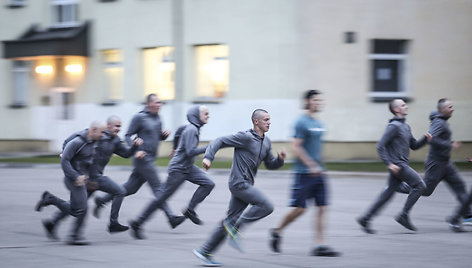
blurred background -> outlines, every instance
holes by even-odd
[[[472,52],[472,0],[339,0],[335,1],[317,0],[0,0],[0,38],[3,48],[0,63],[0,152],[59,152],[64,139],[73,132],[87,127],[94,120],[104,120],[112,114],[122,117],[124,134],[133,115],[143,109],[145,96],[155,92],[165,103],[160,113],[165,128],[173,131],[186,122],[186,110],[193,105],[206,104],[210,111],[210,122],[201,130],[201,140],[207,142],[219,136],[251,128],[250,115],[255,108],[267,109],[273,118],[269,134],[275,149],[287,146],[291,139],[294,121],[301,111],[301,96],[306,89],[319,89],[324,93],[325,105],[321,118],[326,126],[325,147],[326,160],[365,160],[378,159],[375,146],[391,116],[386,103],[394,98],[403,98],[409,105],[408,121],[417,138],[429,129],[429,113],[435,109],[438,98],[448,97],[453,100],[456,111],[450,120],[454,140],[464,141],[462,148],[454,153],[453,159],[462,160],[472,153]],[[424,161],[427,147],[411,155],[413,160]],[[160,155],[169,155],[172,138],[160,148]]]

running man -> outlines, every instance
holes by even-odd
[[[411,190],[404,205],[402,212],[394,218],[397,222],[409,230],[416,231],[416,227],[411,222],[409,216],[409,212],[414,204],[419,198],[426,187],[426,185],[416,171],[409,166],[409,154],[410,148],[416,150],[424,146],[431,137],[430,133],[426,133],[422,139],[416,140],[411,133],[410,127],[405,121],[408,114],[408,106],[402,99],[394,99],[389,104],[389,109],[394,116],[389,122],[385,131],[377,146],[377,150],[380,157],[387,167],[389,172],[387,185],[378,198],[365,214],[358,218],[357,221],[361,226],[362,230],[370,234],[376,233],[372,228],[371,230],[370,221],[391,198],[398,189],[402,181],[406,182],[411,188]]]
[[[433,193],[439,183],[443,180],[446,182],[455,195],[460,204],[466,202],[468,196],[466,190],[466,185],[454,164],[451,160],[451,151],[460,147],[462,143],[451,140],[452,132],[449,126],[448,119],[452,117],[454,110],[453,102],[446,98],[438,99],[437,107],[437,111],[431,112],[430,117],[431,123],[429,131],[432,137],[429,142],[430,146],[428,154],[425,163],[425,171],[424,180],[426,188],[422,195],[429,196]],[[472,214],[470,210],[463,212],[464,223],[468,223],[472,222]],[[409,193],[411,189],[406,183],[402,183],[399,192],[405,193]]]
[[[49,205],[54,205],[59,208],[62,212],[73,216],[76,218],[73,224],[67,244],[74,245],[86,245],[90,243],[82,236],[84,223],[87,211],[87,193],[86,184],[91,174],[92,167],[97,141],[103,137],[105,129],[105,125],[94,120],[87,131],[76,137],[66,144],[61,159],[61,166],[65,176],[64,180],[66,186],[70,192],[70,201],[68,202],[57,197],[46,191],[42,195],[41,199],[36,206],[36,211],[40,211],[42,207]]]
[[[105,130],[104,135],[98,142],[93,159],[93,171],[87,183],[88,198],[92,195],[95,190],[103,191],[112,195],[113,199],[110,217],[110,223],[107,230],[111,233],[123,232],[130,228],[122,225],[118,222],[118,210],[126,193],[124,187],[118,184],[103,174],[105,168],[114,153],[124,158],[128,158],[132,156],[136,150],[142,143],[141,138],[136,138],[133,142],[133,147],[126,147],[118,136],[121,129],[121,119],[117,116],[112,115],[107,120],[107,130]],[[56,233],[57,226],[61,220],[68,216],[68,214],[60,211],[55,214],[51,220],[44,220],[43,225],[49,238],[56,240],[58,239]],[[63,148],[73,139],[78,136],[84,135],[88,129],[75,133],[68,137],[64,142]],[[94,209],[94,216],[98,218],[98,210]],[[41,209],[40,205],[37,210]],[[96,187],[89,187],[93,185]]]
[[[183,129],[179,138],[179,142],[176,151],[169,164],[167,181],[163,184],[163,190],[161,195],[150,203],[143,213],[134,221],[131,224],[133,235],[136,239],[143,239],[142,226],[149,218],[157,208],[161,207],[172,195],[180,186],[186,180],[199,186],[192,197],[186,210],[184,210],[184,215],[194,223],[199,225],[203,224],[199,218],[195,211],[196,206],[204,200],[210,193],[215,185],[213,181],[208,178],[207,174],[194,164],[195,156],[204,153],[207,147],[198,147],[200,132],[200,128],[208,122],[209,116],[209,112],[206,106],[201,105],[190,108],[187,114],[187,118],[190,123]]]
[[[226,218],[220,223],[209,238],[201,248],[192,251],[206,266],[220,266],[221,264],[211,259],[211,255],[222,243],[228,234],[232,246],[241,251],[239,231],[245,225],[263,218],[272,213],[273,209],[273,205],[260,190],[254,187],[254,180],[259,166],[263,162],[268,169],[277,169],[283,165],[286,154],[284,150],[278,153],[278,158],[274,157],[271,151],[271,140],[264,135],[270,129],[270,116],[267,111],[260,109],[256,109],[251,116],[253,128],[246,131],[241,131],[233,135],[225,136],[218,138],[209,144],[203,160],[203,166],[207,169],[209,169],[217,151],[221,148],[230,147],[234,147],[234,153],[232,166],[229,181],[229,189],[231,193],[231,197]],[[250,204],[251,206],[248,210],[244,211]]]
[[[328,201],[328,183],[326,175],[324,173],[325,168],[322,159],[322,136],[325,130],[322,124],[316,115],[322,108],[321,92],[317,90],[308,90],[304,95],[304,107],[307,111],[297,119],[295,126],[295,132],[292,146],[296,159],[294,167],[295,176],[292,191],[291,205],[293,208],[283,219],[280,225],[270,231],[270,246],[273,251],[278,253],[281,252],[280,246],[282,233],[285,228],[299,217],[306,212],[306,201],[309,199],[314,199],[317,210],[317,217],[315,221],[316,244],[319,245],[310,253],[315,256],[327,256],[334,257],[340,254],[327,246],[324,239]]]
[[[133,160],[134,169],[127,182],[123,184],[126,191],[126,196],[134,194],[138,191],[145,182],[148,182],[155,197],[159,197],[161,184],[155,164],[157,157],[158,147],[161,140],[165,140],[169,135],[169,131],[163,131],[161,121],[158,113],[162,104],[156,94],[149,94],[146,98],[146,108],[134,116],[131,122],[125,137],[127,144],[131,146],[133,143],[132,137],[135,135],[143,140],[142,144],[134,155]],[[173,229],[185,220],[185,216],[175,216],[167,206],[167,204],[163,204],[162,208],[166,214],[170,225]],[[103,205],[112,200],[113,196],[109,194],[102,197],[95,197],[96,209],[96,214]],[[114,212],[119,213],[120,206]]]

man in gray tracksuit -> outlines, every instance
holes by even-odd
[[[425,163],[425,174],[424,179],[426,186],[423,196],[430,196],[441,181],[444,180],[455,194],[456,198],[461,204],[467,201],[467,195],[465,182],[461,178],[457,169],[450,159],[452,150],[460,147],[460,142],[451,140],[452,132],[447,121],[453,115],[454,107],[452,101],[446,98],[443,98],[438,101],[437,110],[432,112],[429,117],[431,121],[429,132],[432,136],[429,150]],[[411,189],[407,184],[403,183],[398,191],[404,193],[409,193]],[[465,221],[472,221],[472,214],[470,209],[463,214]]]
[[[44,206],[51,205],[55,205],[62,211],[75,217],[76,219],[73,225],[70,236],[67,243],[71,245],[84,245],[89,243],[82,236],[84,222],[87,210],[87,194],[86,183],[91,174],[93,159],[98,140],[103,137],[103,133],[105,129],[104,125],[98,122],[93,122],[87,131],[74,138],[65,146],[61,159],[61,166],[65,176],[65,185],[70,191],[70,201],[68,202],[59,198],[48,192],[44,192],[41,199],[36,206],[37,212]]]
[[[126,193],[125,188],[115,182],[108,177],[103,175],[104,168],[108,163],[114,153],[124,158],[128,158],[134,154],[138,146],[142,144],[142,140],[138,138],[134,140],[132,147],[126,147],[118,136],[118,134],[121,129],[121,119],[116,116],[110,116],[107,120],[107,129],[104,133],[104,135],[98,142],[96,148],[90,177],[87,183],[88,198],[92,195],[95,190],[103,191],[112,195],[113,199],[108,230],[111,233],[126,231],[129,227],[119,224],[118,219],[119,209]],[[51,219],[43,221],[43,225],[49,237],[53,239],[57,239],[55,232],[58,223],[70,214],[60,211]],[[78,136],[83,136],[88,131],[87,129],[75,133],[68,137],[64,142],[63,149],[72,140]],[[96,209],[93,214],[98,218],[98,212]]]
[[[147,182],[156,198],[160,196],[159,190],[161,186],[160,180],[155,166],[155,162],[157,158],[158,147],[161,140],[165,140],[169,136],[169,131],[163,131],[161,121],[158,113],[162,103],[156,94],[149,94],[146,99],[146,108],[133,117],[125,137],[127,143],[130,147],[133,143],[132,137],[136,135],[144,141],[134,156],[133,159],[134,168],[127,182],[122,185],[126,191],[126,196],[135,194],[145,182]],[[179,224],[185,220],[185,216],[175,216],[165,203],[161,207],[167,215],[170,225],[174,228]],[[112,195],[109,194],[105,196],[96,198],[95,203],[99,207],[113,199]],[[120,208],[118,207],[116,212],[118,213]]]
[[[183,214],[195,224],[202,224],[195,211],[196,206],[204,200],[210,193],[214,187],[214,182],[207,176],[208,175],[193,163],[196,156],[205,152],[206,146],[202,147],[198,147],[199,142],[200,128],[208,122],[209,116],[208,108],[205,106],[195,106],[190,108],[187,114],[187,118],[190,123],[182,131],[177,148],[169,164],[168,171],[168,178],[162,188],[162,194],[150,203],[142,214],[136,220],[131,223],[131,227],[134,237],[138,239],[143,239],[142,230],[143,223],[148,220],[152,213],[164,203],[178,188],[182,183],[186,180],[199,186],[193,195],[186,210]]]
[[[265,217],[272,213],[273,209],[273,205],[265,196],[261,191],[254,187],[254,180],[259,166],[263,161],[268,169],[277,169],[283,165],[286,154],[284,150],[279,153],[277,159],[272,155],[271,148],[271,141],[264,134],[269,130],[270,124],[270,116],[265,110],[257,109],[252,114],[253,129],[239,132],[233,135],[225,136],[218,138],[209,144],[204,156],[203,165],[206,169],[209,169],[217,151],[221,148],[230,147],[234,147],[234,156],[228,185],[231,192],[231,198],[226,218],[219,224],[205,244],[200,249],[196,249],[192,252],[206,265],[217,266],[221,265],[211,259],[211,255],[224,240],[227,234],[230,238],[230,242],[237,249],[242,250],[238,243],[239,237],[239,231],[245,224],[256,221]],[[246,211],[248,205],[253,205]]]
[[[408,229],[415,231],[416,229],[410,221],[409,216],[409,212],[411,208],[421,195],[426,187],[423,181],[416,171],[409,166],[409,152],[410,148],[414,150],[418,149],[425,145],[432,136],[427,132],[422,139],[416,140],[411,133],[410,126],[404,122],[408,113],[408,107],[404,101],[400,99],[395,99],[389,103],[390,110],[394,116],[390,121],[381,139],[377,145],[377,150],[380,157],[387,166],[389,171],[389,176],[386,188],[382,192],[377,200],[368,210],[364,215],[357,219],[363,230],[368,233],[376,233],[370,226],[371,220],[393,195],[400,185],[402,181],[406,182],[412,189],[408,196],[402,211],[395,219],[399,223]]]

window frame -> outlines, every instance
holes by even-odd
[[[223,101],[226,97],[230,89],[230,69],[231,71],[230,64],[230,48],[228,44],[222,43],[209,43],[205,44],[196,44],[193,46],[194,64],[194,98],[193,103],[219,103]],[[213,61],[218,60],[227,60],[227,78],[226,89],[222,96],[215,96],[215,90],[213,90],[213,96],[207,96],[199,95],[200,90],[199,85],[200,84],[198,74],[199,76],[199,64],[197,59],[198,57],[197,53],[197,49],[203,47],[210,47],[213,46],[224,46],[226,50],[226,55],[212,55]]]
[[[104,79],[102,85],[103,83],[104,95],[105,93],[104,100],[101,104],[105,106],[111,106],[115,105],[124,99],[124,86],[123,88],[124,81],[124,77],[123,50],[119,49],[104,49],[100,51],[102,62],[102,70]],[[114,89],[112,87],[112,83],[110,83],[110,77],[108,73],[107,74],[107,70],[111,69],[116,68],[120,69],[121,73],[121,80],[123,81],[116,83],[123,86],[119,87],[121,88],[117,88],[118,95],[121,95],[121,98],[113,98],[114,92],[113,94]],[[120,54],[118,56],[122,61],[111,61],[107,60],[106,55],[105,55],[107,51],[115,51]]]
[[[31,73],[31,61],[12,61],[12,73],[13,81],[12,90],[13,88],[12,102],[9,107],[12,108],[23,108],[27,106],[28,87],[28,83],[31,82],[29,78]],[[22,66],[18,66],[20,62]],[[19,84],[18,81],[22,81]]]
[[[52,16],[52,27],[60,28],[65,27],[75,27],[80,25],[79,18],[79,0],[51,0]],[[68,14],[64,12],[64,8],[70,8]]]
[[[409,61],[409,56],[407,50],[408,46],[411,41],[404,39],[371,39],[372,45],[372,52],[368,55],[369,65],[369,92],[368,96],[375,102],[386,102],[396,98],[402,98],[409,101],[411,92],[407,84],[408,79]],[[392,60],[398,62],[397,71],[397,82],[398,86],[396,91],[375,91],[375,84],[376,76],[374,75],[375,61],[378,60]],[[405,41],[405,46],[402,52],[394,53],[375,53],[375,40],[384,40],[401,41]]]
[[[176,90],[175,71],[176,67],[175,56],[175,47],[166,45],[163,46],[145,47],[141,49],[142,60],[141,64],[143,69],[142,82],[143,92],[145,96],[151,93],[157,93],[161,100],[166,101],[172,101],[176,99]],[[168,97],[163,92],[166,82],[172,91]],[[169,69],[159,73],[159,69],[164,63],[169,64]],[[149,74],[155,79],[155,83],[148,82],[148,79],[150,79]],[[151,61],[161,59],[154,64],[150,64],[149,60]],[[149,55],[158,57],[155,58],[147,58]],[[169,79],[163,79],[166,75]],[[149,87],[149,83],[154,85]],[[158,78],[163,78],[162,80],[158,80]],[[164,86],[163,88],[158,86]],[[147,69],[149,67],[152,69]]]

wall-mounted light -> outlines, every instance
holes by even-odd
[[[49,65],[40,65],[35,68],[35,72],[39,74],[51,74],[53,71],[53,67]]]
[[[70,73],[81,73],[83,69],[82,65],[78,64],[70,64],[72,65],[67,65],[65,68],[66,71]]]

